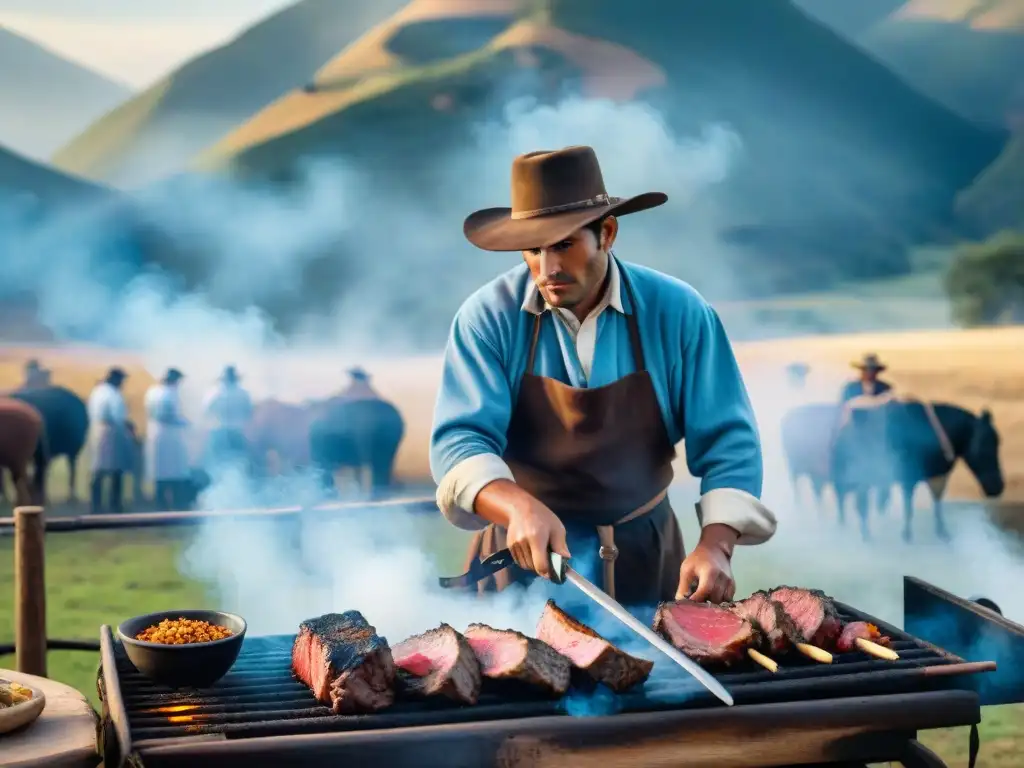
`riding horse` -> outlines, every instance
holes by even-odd
[[[0,470],[6,468],[10,473],[16,492],[15,504],[21,506],[37,503],[42,504],[45,499],[44,473],[36,470],[32,489],[29,484],[29,463],[35,462],[36,467],[45,467],[47,463],[47,445],[43,419],[40,413],[30,405],[14,398],[4,397],[0,399]],[[2,487],[2,474],[0,474],[0,487]]]
[[[848,420],[841,420],[838,406],[805,406],[788,415],[789,430],[794,431],[798,425],[807,427],[810,413],[818,419],[815,429],[804,433],[802,443],[784,430],[784,447],[798,445],[804,449],[802,453],[787,454],[792,478],[809,475],[818,495],[826,483],[835,487],[841,523],[846,499],[854,494],[863,538],[869,538],[868,519],[869,491],[875,490],[879,509],[887,505],[891,485],[899,485],[904,503],[903,540],[912,541],[913,493],[919,483],[927,482],[933,498],[936,535],[941,539],[949,538],[942,507],[942,499],[949,476],[957,460],[962,459],[973,473],[987,498],[999,497],[1005,487],[999,460],[999,436],[987,409],[978,415],[952,404],[911,401],[891,401],[875,408],[853,409]],[[823,473],[821,460],[807,461],[813,455],[827,457],[827,470]],[[817,451],[813,452],[806,446],[817,440]],[[831,420],[823,419],[830,408]]]

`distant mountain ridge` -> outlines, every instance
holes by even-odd
[[[389,67],[362,66],[366,76],[287,96],[202,157],[201,168],[228,167],[245,174],[284,177],[304,157],[337,154],[367,170],[383,186],[400,184],[410,190],[422,178],[425,193],[451,156],[472,145],[472,125],[499,119],[508,100],[525,94],[551,104],[571,93],[602,95],[618,88],[616,99],[656,105],[678,136],[691,135],[707,123],[727,122],[743,139],[746,162],[722,185],[729,215],[720,232],[732,246],[749,254],[736,264],[742,275],[763,281],[764,289],[794,289],[793,281],[827,281],[829,274],[850,269],[865,276],[904,269],[906,245],[949,224],[955,195],[998,155],[1005,136],[976,128],[907,86],[900,78],[785,0],[674,0],[634,0],[627,14],[612,0],[560,0],[501,4],[507,15],[497,31],[489,27],[499,5],[461,0],[420,0],[409,5],[428,9],[389,30],[364,52],[367,62],[382,60],[381,47],[392,60]],[[447,40],[467,38],[466,52],[452,58]],[[587,57],[599,43],[608,47],[606,55]],[[359,40],[338,58],[362,48]]]
[[[282,94],[307,82],[318,68],[346,44],[400,5],[400,0],[302,0],[253,25],[225,45],[194,58],[179,69],[92,124],[54,155],[54,162],[65,170],[117,185],[139,186],[182,170],[187,160]]]
[[[91,122],[130,96],[130,88],[69,60],[11,30],[0,26],[0,144],[34,159],[45,159]]]

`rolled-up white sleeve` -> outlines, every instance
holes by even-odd
[[[487,526],[488,522],[474,513],[475,498],[485,486],[497,480],[514,480],[512,473],[506,463],[497,454],[481,453],[463,460],[451,469],[442,479],[437,488],[436,499],[439,509],[447,520],[458,528],[472,531],[481,530]]]
[[[729,488],[719,488],[705,492],[697,505],[697,515],[702,527],[713,524],[725,524],[739,533],[738,545],[754,545],[766,542],[774,535],[777,525],[776,517],[758,498],[745,491]]]

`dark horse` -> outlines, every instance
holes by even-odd
[[[333,472],[341,468],[353,468],[358,476],[363,467],[369,467],[371,474],[371,493],[376,494],[391,487],[394,460],[406,428],[401,415],[394,405],[381,399],[367,399],[347,400],[340,399],[328,402],[317,408],[317,416],[309,426],[309,442],[311,459],[327,488],[333,487]]]
[[[888,504],[890,487],[895,483],[900,487],[904,502],[904,541],[912,540],[913,494],[919,482],[928,482],[934,501],[936,535],[944,540],[948,538],[941,502],[947,480],[957,459],[963,459],[989,499],[1003,493],[1004,481],[999,461],[999,437],[987,410],[977,416],[960,407],[942,403],[931,404],[935,419],[948,440],[949,456],[923,402],[893,401],[873,408],[853,409],[841,426],[839,405],[809,405],[792,410],[783,421],[783,443],[794,484],[799,477],[808,476],[818,502],[825,485],[830,484],[835,488],[841,523],[846,499],[854,494],[863,537],[869,538],[868,521],[869,492],[875,488],[878,507],[883,510]]]
[[[73,392],[61,386],[45,386],[15,391],[9,396],[33,406],[43,418],[49,457],[41,462],[37,460],[35,470],[37,482],[44,484],[49,462],[55,458],[63,456],[67,459],[69,470],[69,500],[75,500],[77,460],[86,442],[89,425],[86,403]]]

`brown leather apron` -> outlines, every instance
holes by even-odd
[[[552,509],[566,526],[569,548],[578,569],[599,557],[604,590],[625,604],[647,604],[674,598],[684,553],[681,531],[667,499],[667,489],[673,478],[674,447],[670,441],[650,375],[647,371],[635,312],[637,304],[624,270],[619,269],[630,303],[630,313],[625,315],[636,371],[610,384],[595,388],[574,388],[555,379],[534,375],[536,351],[544,314],[535,316],[527,365],[509,424],[504,458],[518,485]],[[506,531],[493,525],[475,535],[466,565],[506,547]],[[529,583],[536,574],[514,566],[478,583],[480,592],[501,590],[513,583]]]

